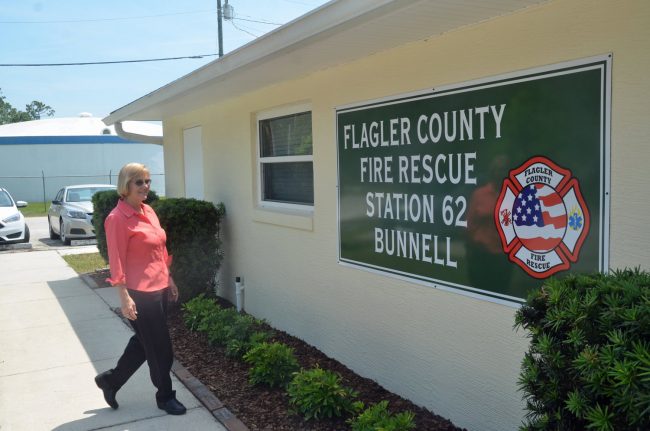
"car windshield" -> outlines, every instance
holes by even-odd
[[[88,187],[84,188],[79,188],[67,189],[65,202],[80,202],[91,201],[93,195],[98,192],[102,191],[111,190],[115,189],[111,187]]]
[[[11,207],[13,206],[13,202],[11,198],[8,193],[4,191],[0,191],[0,207]]]

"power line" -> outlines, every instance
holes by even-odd
[[[204,10],[162,14],[125,17],[107,18],[85,19],[53,20],[45,21],[0,21],[0,24],[50,24],[73,23],[119,21],[130,20],[134,20],[155,18],[171,16],[205,13],[216,13],[217,11],[213,9],[208,10]],[[279,26],[284,24],[263,20],[249,19],[252,17],[244,18],[234,17],[230,19]]]
[[[228,20],[234,28],[238,30],[256,38],[259,36],[252,33],[237,26],[232,20]]]
[[[316,7],[312,4],[311,4],[299,1],[291,0],[283,0],[286,2],[301,5],[313,7]]]
[[[284,24],[281,23],[278,23],[260,20],[256,20],[241,18],[234,17],[230,19],[233,20],[245,21],[249,22],[258,23],[264,24],[273,25],[279,26]]]
[[[200,59],[206,57],[210,57],[217,56],[217,54],[202,54],[200,55],[178,57],[173,57],[149,59],[127,60],[108,61],[88,62],[60,63],[34,63],[12,64],[0,64],[0,67],[42,67],[65,66],[75,66],[98,65],[114,64],[133,63],[148,62],[167,61],[187,59]]]

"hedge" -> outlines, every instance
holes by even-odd
[[[181,198],[159,199],[155,193],[150,193],[147,201],[156,212],[161,224],[167,235],[167,247],[169,254],[173,256],[171,273],[179,289],[181,303],[203,294],[214,296],[215,279],[222,257],[219,229],[220,222],[225,213],[223,203],[216,206],[211,202]],[[93,218],[100,254],[108,262],[104,224],[104,220],[117,204],[118,196],[114,191],[99,192],[93,197],[94,211]]]
[[[184,198],[174,198],[155,201],[153,206],[167,235],[167,247],[169,252],[173,257],[171,273],[179,289],[181,304],[203,293],[211,296],[215,296],[215,278],[222,259],[221,244],[219,237],[220,222],[225,213],[225,208],[223,204],[216,206],[211,202]]]

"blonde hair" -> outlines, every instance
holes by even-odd
[[[127,196],[129,192],[129,183],[135,178],[139,176],[143,176],[150,173],[148,169],[145,165],[138,163],[129,163],[124,166],[121,169],[118,176],[117,191],[119,195],[123,198]]]

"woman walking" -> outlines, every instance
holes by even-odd
[[[120,170],[117,189],[120,197],[117,205],[105,220],[105,228],[111,277],[107,280],[119,290],[122,314],[130,320],[136,333],[129,341],[115,368],[99,374],[95,379],[97,386],[102,389],[105,400],[114,409],[118,408],[116,393],[146,360],[149,367],[151,381],[158,390],[155,395],[158,407],[170,414],[182,416],[187,410],[176,398],[172,386],[170,374],[173,358],[173,351],[166,321],[167,300],[177,301],[178,290],[169,272],[171,260],[166,248],[166,236],[153,209],[144,203],[150,189],[151,180],[149,171],[143,164],[129,163]]]

